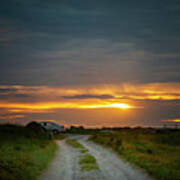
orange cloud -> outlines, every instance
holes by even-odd
[[[35,96],[39,98],[42,97],[42,98],[46,97],[46,99],[51,97],[58,97],[59,99],[64,96],[81,96],[86,95],[97,96],[97,100],[98,99],[98,95],[102,100],[103,95],[109,96],[110,97],[111,96],[115,98],[124,98],[138,100],[138,99],[143,100],[141,99],[158,100],[180,100],[180,83],[161,83],[139,84],[130,84],[124,83],[126,84],[114,85],[102,85],[90,86],[68,87],[59,87],[37,86],[0,86],[0,95],[2,89],[15,89],[17,94],[23,94],[28,95]],[[12,93],[11,91],[7,91],[8,94]]]
[[[162,120],[162,122],[180,122],[180,119],[169,119],[167,120]]]
[[[0,120],[5,120],[3,119],[8,120],[20,118],[24,118],[25,116],[21,114],[22,115],[19,114],[17,115],[12,115],[0,116]]]

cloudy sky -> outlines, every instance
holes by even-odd
[[[104,126],[161,126],[168,121],[180,122],[180,114],[180,0],[153,0],[149,1],[139,0],[134,1],[126,0],[93,0],[89,1],[79,0],[31,0],[27,1],[21,0],[7,0],[1,2],[0,11],[0,122],[27,123],[33,120],[52,120],[67,125]]]

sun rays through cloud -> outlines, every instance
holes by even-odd
[[[132,84],[128,83],[116,85],[111,84],[97,85],[96,87],[92,86],[65,86],[61,87],[43,86],[0,86],[0,101],[1,121],[10,121],[17,122],[22,121],[28,118],[31,120],[37,117],[40,118],[51,118],[57,120],[59,117],[64,119],[68,118],[72,119],[80,117],[76,114],[82,114],[82,117],[93,117],[94,120],[99,117],[103,117],[102,123],[103,122],[109,123],[104,119],[108,119],[112,116],[116,119],[122,119],[127,123],[134,121],[129,119],[139,118],[137,117],[143,118],[147,112],[153,116],[152,109],[159,111],[154,114],[161,113],[162,109],[167,109],[167,113],[171,108],[177,109],[180,105],[180,83],[161,83],[139,84]],[[179,122],[179,119],[171,119],[167,122]],[[162,115],[161,119],[166,119]],[[59,116],[60,113],[64,114]],[[107,112],[108,114],[101,112]],[[113,123],[111,119],[110,122]],[[177,116],[178,112],[175,115]],[[99,116],[96,114],[99,113]]]

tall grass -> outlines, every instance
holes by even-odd
[[[54,138],[52,134],[44,131],[41,129],[35,129],[14,125],[1,125],[0,128],[0,180],[36,180],[40,174],[43,169],[45,169],[53,157],[56,149],[56,145],[53,141]]]
[[[99,133],[90,137],[90,140],[103,145],[111,148],[115,151],[122,157],[131,162],[147,170],[148,173],[153,176],[159,180],[180,180],[180,132],[158,133],[153,134],[147,133],[141,131],[125,130],[121,130],[113,133]]]

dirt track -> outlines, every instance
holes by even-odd
[[[75,149],[66,144],[64,140],[56,143],[59,145],[59,150],[57,153],[56,157],[52,163],[49,168],[40,178],[40,180],[150,180],[151,178],[147,176],[147,174],[140,170],[130,165],[119,158],[116,154],[109,150],[102,147],[91,142],[87,141],[87,136],[70,136],[70,138],[74,138],[78,140],[85,148],[89,150],[89,153],[95,157],[99,166],[100,170],[96,170],[85,172],[81,172],[78,162],[79,162],[79,158],[82,154]]]

